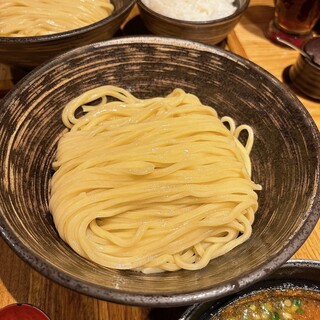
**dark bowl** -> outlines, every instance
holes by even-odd
[[[224,308],[242,299],[253,296],[256,294],[267,291],[272,289],[285,290],[291,289],[296,290],[308,290],[308,291],[319,295],[320,291],[320,261],[306,260],[290,260],[273,273],[266,279],[255,284],[256,285],[251,286],[245,290],[241,291],[234,295],[227,298],[209,302],[196,304],[188,308],[184,313],[179,320],[212,320],[213,316],[218,314]]]
[[[114,11],[110,16],[95,23],[81,28],[72,30],[65,32],[42,36],[26,37],[0,37],[0,63],[6,64],[10,66],[20,67],[26,69],[31,69],[41,64],[51,58],[68,50],[92,43],[109,39],[116,33],[129,14],[136,0],[112,0],[114,7]]]
[[[221,19],[202,21],[187,21],[170,18],[156,12],[147,7],[141,0],[137,0],[137,3],[142,21],[148,30],[152,33],[156,35],[174,37],[191,40],[213,45],[219,43],[224,40],[236,25],[238,23],[249,4],[250,0],[238,0],[238,5],[237,9],[233,14]]]
[[[307,96],[319,101],[320,101],[320,41],[320,37],[314,37],[303,44],[303,50],[309,54],[313,58],[309,59],[304,56],[300,54],[297,59],[295,63],[289,67],[288,74],[288,82],[296,89]]]
[[[291,91],[273,76],[255,64],[236,55],[218,48],[184,40],[155,37],[124,37],[82,47],[65,53],[29,73],[2,101],[0,117],[0,176],[0,230],[3,237],[16,253],[44,275],[66,287],[98,298],[126,304],[154,306],[179,306],[219,298],[236,292],[268,275],[289,259],[303,243],[314,227],[319,217],[319,157],[320,143],[318,129],[308,112]],[[261,184],[263,189],[259,194],[259,206],[250,239],[227,254],[211,261],[207,267],[197,271],[180,271],[146,275],[138,272],[106,269],[77,255],[59,238],[48,209],[48,196],[52,162],[55,154],[57,141],[64,129],[61,119],[61,110],[69,100],[89,89],[106,84],[116,85],[127,89],[137,96],[143,98],[164,95],[179,87],[198,96],[202,102],[215,108],[220,116],[229,115],[239,123],[249,124],[255,130],[255,142],[252,152],[253,180]]]

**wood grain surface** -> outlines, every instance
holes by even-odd
[[[11,303],[20,302],[26,302],[38,306],[48,314],[52,320],[105,320],[109,319],[116,320],[178,319],[185,308],[153,309],[120,305],[99,300],[82,295],[58,285],[36,272],[19,258],[7,245],[1,238],[0,240],[0,308]],[[297,60],[298,53],[290,49],[279,46],[270,42],[265,36],[264,32],[273,15],[273,0],[251,0],[250,6],[241,21],[227,39],[227,47],[232,51],[247,58],[265,69],[282,81],[284,81],[284,71]],[[320,221],[305,243],[293,257],[295,259],[307,259],[320,260]],[[298,97],[308,110],[320,128],[320,103],[309,99],[296,92]],[[7,67],[0,66],[0,92],[6,92],[13,84],[12,75]],[[131,14],[130,19],[138,13],[135,7]]]

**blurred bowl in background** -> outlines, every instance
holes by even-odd
[[[320,99],[320,37],[314,37],[304,43],[303,48],[304,52],[308,53],[308,56],[299,55],[296,61],[293,65],[289,67],[287,83],[307,96],[319,101]]]
[[[1,105],[0,122],[0,233],[15,252],[42,274],[66,287],[97,298],[125,304],[152,306],[179,306],[216,299],[235,293],[267,276],[288,260],[302,245],[318,221],[320,209],[320,143],[319,132],[311,116],[293,93],[276,78],[255,64],[232,53],[219,48],[185,40],[151,36],[139,37],[124,37],[81,47],[60,55],[44,65],[33,70],[23,79],[4,98]],[[203,103],[216,109],[220,117],[229,115],[239,124],[249,124],[255,132],[255,142],[251,153],[253,180],[263,186],[259,194],[259,208],[256,214],[251,237],[244,243],[224,255],[212,260],[205,268],[195,271],[184,270],[151,274],[105,268],[79,256],[59,237],[48,208],[49,188],[57,142],[65,128],[61,119],[62,108],[72,99],[90,89],[107,84],[122,87],[140,98],[163,96],[178,87],[198,96]]]
[[[220,19],[204,21],[189,21],[174,19],[155,12],[145,5],[142,0],[137,0],[137,4],[140,14],[142,20],[147,29],[152,33],[156,35],[174,37],[191,40],[213,45],[219,43],[224,40],[233,29],[239,21],[247,8],[249,4],[249,0],[236,0],[237,8],[233,14]]]
[[[88,44],[109,39],[116,33],[129,14],[136,0],[111,0],[114,7],[113,13],[108,17],[90,25],[65,32],[42,36],[24,37],[0,37],[0,63],[26,69],[31,69],[41,64],[47,60],[59,54],[72,49]]]

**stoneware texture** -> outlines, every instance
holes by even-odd
[[[66,32],[44,36],[26,37],[0,37],[0,63],[22,68],[31,69],[39,65],[49,59],[68,50],[92,43],[109,39],[115,34],[130,12],[136,0],[112,0],[115,9],[112,15],[100,21],[90,25],[77,29]]]
[[[242,0],[236,1],[237,5],[237,9],[235,13],[227,17],[220,19],[199,22],[179,20],[164,16],[148,8],[141,0],[137,0],[137,3],[142,21],[143,21],[147,29],[152,33],[156,35],[176,37],[184,39],[187,39],[213,45],[218,43],[224,40],[228,34],[235,26],[239,21],[249,4],[249,0]]]
[[[261,281],[231,297],[209,302],[196,304],[188,308],[179,320],[211,320],[212,316],[217,314],[220,309],[244,297],[252,295],[259,292],[273,288],[280,289],[286,289],[290,288],[305,289],[319,293],[320,291],[320,280],[319,276],[320,272],[320,261],[304,260],[291,260],[282,266],[265,280]]]
[[[98,298],[126,304],[154,306],[172,306],[185,305],[217,298],[236,292],[266,276],[288,260],[303,243],[319,219],[319,132],[310,115],[296,97],[278,80],[258,66],[236,55],[218,48],[184,40],[147,36],[115,39],[82,47],[63,54],[29,73],[2,101],[0,116],[0,213],[0,230],[3,237],[18,255],[47,277],[69,288]],[[259,194],[260,207],[256,215],[252,236],[247,242],[221,257],[214,260],[204,269],[197,271],[181,271],[147,275],[131,271],[119,271],[103,268],[78,256],[60,239],[55,229],[48,208],[49,183],[52,173],[51,166],[54,156],[57,142],[64,129],[61,119],[61,112],[66,103],[86,90],[105,84],[121,86],[139,97],[144,98],[168,94],[176,87],[180,87],[191,93],[198,95],[202,102],[215,108],[220,116],[229,115],[239,123],[246,123],[254,128],[256,139],[252,152],[253,180],[261,184],[263,189]]]
[[[320,65],[314,63],[307,59],[301,55],[299,55],[295,64],[291,66],[289,70],[289,74],[290,84],[301,92],[307,96],[320,101]]]

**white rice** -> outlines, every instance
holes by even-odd
[[[181,20],[196,21],[216,20],[217,19],[223,18],[232,14],[236,11],[236,6],[233,4],[235,0],[142,0],[143,3],[152,10],[160,14],[173,18]]]

